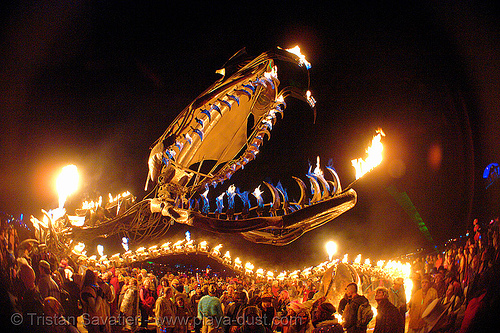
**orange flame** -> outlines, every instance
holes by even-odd
[[[378,129],[377,134],[373,137],[371,145],[366,150],[368,156],[364,160],[361,158],[353,160],[351,162],[356,171],[356,180],[360,178],[365,174],[370,171],[381,163],[383,158],[382,154],[383,148],[383,144],[381,143],[381,139],[385,134],[382,129]]]

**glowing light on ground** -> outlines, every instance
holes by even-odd
[[[356,179],[360,178],[367,173],[377,166],[382,162],[383,158],[382,154],[383,150],[383,144],[381,143],[381,139],[385,134],[382,129],[378,129],[377,134],[373,137],[371,145],[366,150],[367,155],[366,159],[359,158],[351,161],[352,165],[356,171]]]

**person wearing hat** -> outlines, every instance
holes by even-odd
[[[289,312],[290,324],[287,333],[307,333],[312,332],[313,328],[309,312],[309,310],[304,303],[300,303],[299,301],[291,301],[289,308]]]
[[[26,263],[21,265],[19,269],[18,275],[23,285],[23,289],[19,295],[18,303],[22,311],[23,315],[27,315],[29,313],[34,313],[38,315],[43,315],[43,299],[40,294],[40,293],[36,287],[35,280],[35,273],[33,269],[30,265]]]
[[[314,327],[313,333],[341,333],[344,331],[342,326],[335,317],[336,310],[335,306],[328,302],[324,302],[317,307],[312,314],[312,323]]]
[[[192,308],[189,303],[188,295],[184,293],[177,293],[174,298],[175,298],[174,306],[175,316],[177,319],[175,324],[174,333],[187,333],[189,326],[192,326],[192,322],[191,324],[190,321],[193,317],[194,313],[193,314]]]
[[[405,316],[407,309],[406,295],[404,286],[404,282],[403,278],[399,277],[395,278],[392,286],[389,290],[389,300],[398,310],[404,322],[405,321]]]
[[[55,297],[60,303],[61,298],[60,289],[59,287],[52,277],[51,274],[52,271],[49,263],[44,260],[40,260],[39,265],[39,269],[40,275],[38,283],[38,288],[43,299],[49,296]]]
[[[63,310],[61,305],[59,301],[55,298],[49,296],[44,299],[43,306],[44,313],[45,317],[44,324],[44,332],[49,333],[53,332],[56,333],[60,332],[75,333],[79,333],[79,330],[64,318],[62,314]]]
[[[408,333],[418,333],[425,332],[427,328],[426,322],[422,319],[422,315],[425,310],[430,303],[438,297],[435,289],[431,287],[431,281],[430,276],[426,274],[422,277],[421,282],[421,289],[417,290],[413,295],[409,303],[409,326]]]
[[[376,333],[404,333],[404,321],[401,317],[399,312],[397,308],[388,300],[389,292],[387,288],[383,287],[378,287],[375,291],[375,299],[378,305],[377,308],[377,312],[375,328],[373,332]]]

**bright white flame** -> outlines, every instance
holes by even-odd
[[[277,66],[274,66],[271,70],[270,72],[265,72],[264,75],[268,80],[272,80],[273,76],[275,78],[277,78]]]
[[[365,265],[370,266],[371,264],[371,262],[369,258],[368,258],[366,259],[365,260]]]
[[[332,260],[333,256],[337,251],[338,247],[336,243],[332,241],[330,241],[326,243],[326,250],[330,261]]]
[[[259,276],[263,276],[264,274],[264,270],[262,268],[258,268],[260,269],[257,269],[256,274]]]
[[[126,237],[122,237],[122,242],[121,244],[125,251],[128,251],[129,249],[129,239]]]
[[[342,263],[348,263],[348,254],[345,254],[342,260]]]
[[[109,192],[108,195],[109,203],[117,202],[120,199],[125,198],[131,195],[132,194],[128,191],[126,191],[122,193],[117,195],[114,198]]]
[[[361,178],[365,174],[370,171],[381,163],[383,159],[382,153],[383,149],[383,144],[381,143],[381,139],[385,134],[382,129],[378,129],[377,134],[373,137],[371,145],[366,149],[367,156],[365,160],[361,158],[352,160],[351,162],[356,171],[356,179]]]
[[[222,248],[222,244],[221,244],[217,245],[217,246],[213,248],[212,253],[214,255],[220,255],[220,249]]]
[[[224,256],[224,258],[226,258],[230,260],[231,260],[230,252],[228,251],[227,250]]]
[[[379,260],[380,261],[377,261],[376,265],[378,266],[376,267],[382,268],[384,265],[385,261],[383,260]]]
[[[85,247],[85,244],[81,242],[80,242],[76,245],[75,245],[73,250],[78,254],[81,254]]]
[[[274,277],[274,272],[270,271],[266,271],[268,272],[266,274],[269,279],[275,278]]]
[[[239,257],[237,257],[234,259],[234,263],[235,267],[240,268],[242,267],[242,263]]]
[[[82,204],[82,209],[94,209],[101,206],[102,204],[102,196],[100,196],[98,200],[99,201],[84,201]]]
[[[409,278],[405,279],[404,282],[405,292],[407,303],[409,303],[411,299],[413,287],[413,281]]]
[[[56,181],[56,188],[58,193],[59,199],[59,208],[63,208],[67,197],[76,191],[78,187],[79,180],[79,176],[77,168],[75,165],[68,165],[63,167],[61,172],[58,177]]]
[[[311,68],[311,64],[306,60],[305,55],[302,54],[299,46],[298,45],[293,48],[290,49],[286,49],[286,52],[287,51],[298,56],[299,58],[299,64],[305,66],[306,66],[307,70]]]
[[[315,107],[316,101],[312,95],[311,91],[308,90],[306,93],[306,96],[308,104],[313,108]]]
[[[260,199],[263,192],[263,191],[260,190],[260,184],[254,191],[252,194],[257,198]]]
[[[252,272],[254,268],[254,265],[252,263],[248,262],[245,265],[245,270],[248,272]]]
[[[317,156],[317,160],[316,167],[313,172],[315,175],[319,176],[323,176],[323,172],[320,167],[320,158],[321,157]]]
[[[99,245],[101,244],[97,245],[97,250],[98,254],[102,257],[104,254],[104,249],[103,245]]]
[[[236,189],[235,185],[233,184],[229,186],[227,192],[231,194],[235,193]]]
[[[354,261],[355,264],[361,264],[361,254],[358,254]]]

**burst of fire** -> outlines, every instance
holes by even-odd
[[[342,263],[348,263],[348,254],[345,254],[342,260]]]
[[[79,181],[79,176],[76,165],[68,165],[63,167],[61,172],[56,181],[56,188],[58,193],[59,199],[59,208],[63,208],[67,197],[77,190]]]
[[[354,261],[355,264],[361,264],[361,254],[358,254]]]
[[[313,172],[315,175],[319,176],[323,176],[323,172],[320,167],[320,158],[321,157],[317,156],[317,161],[316,166]]]
[[[84,201],[82,204],[82,209],[94,209],[101,206],[102,204],[102,196],[100,196],[98,200],[99,201]]]
[[[114,198],[111,194],[112,193],[108,193],[109,201],[111,203],[118,201],[120,199],[125,198],[131,195],[132,194],[128,191],[127,191],[125,192],[124,192],[115,196]]]
[[[306,67],[308,69],[312,68],[311,67],[311,64],[306,60],[305,55],[302,54],[299,46],[298,45],[293,48],[287,49],[285,50],[287,51],[298,56],[300,60],[299,59],[299,64]]]
[[[382,129],[378,129],[377,134],[373,137],[371,145],[366,149],[367,156],[364,160],[361,158],[352,160],[351,162],[356,171],[356,180],[360,178],[365,174],[370,171],[381,163],[383,158],[382,154],[383,148],[383,144],[381,143],[381,139],[385,134]]]
[[[252,263],[248,262],[245,264],[245,268],[246,272],[252,273],[251,272],[253,271],[254,267],[254,265]]]

